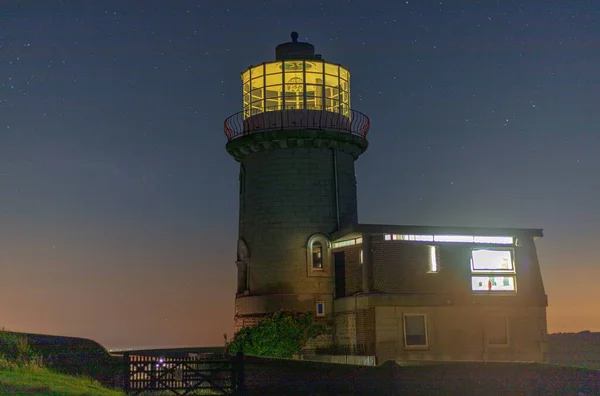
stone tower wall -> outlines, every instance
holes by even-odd
[[[248,287],[250,295],[265,294],[333,294],[332,261],[322,270],[312,270],[307,259],[307,242],[310,236],[316,233],[328,235],[337,229],[337,220],[333,149],[327,148],[298,148],[277,148],[247,154],[241,161],[242,168],[239,237],[244,240],[249,250],[250,260],[248,267]],[[336,153],[341,227],[357,221],[357,204],[354,159],[351,154],[337,149]]]

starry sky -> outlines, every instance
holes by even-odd
[[[549,332],[600,330],[600,265],[597,253],[600,187],[600,112],[596,111],[600,100],[600,10],[595,1],[335,1],[178,1],[137,0],[59,1],[4,0],[0,2],[0,326],[12,330],[89,337],[109,348],[144,346],[222,345],[223,335],[233,331],[238,197],[238,164],[226,153],[223,119],[242,108],[240,72],[250,65],[274,59],[274,48],[295,30],[327,60],[350,68],[352,107],[371,117],[370,147],[357,163],[360,222],[369,223],[490,226],[544,228],[545,236],[537,245],[549,301],[548,320]]]

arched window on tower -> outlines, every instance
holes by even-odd
[[[329,239],[323,234],[314,234],[309,239],[307,245],[307,261],[309,272],[314,271],[317,273],[328,273],[330,270],[330,256],[331,252]]]

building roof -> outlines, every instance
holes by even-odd
[[[450,226],[409,225],[369,224],[359,224],[357,223],[344,228],[332,234],[332,240],[348,239],[354,237],[358,237],[364,234],[398,234],[421,235],[425,234],[448,235],[464,235],[487,236],[514,236],[512,237],[527,236],[537,239],[543,237],[543,229],[517,228],[502,228],[480,227]]]

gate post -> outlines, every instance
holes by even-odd
[[[245,380],[244,363],[244,357],[243,352],[238,352],[236,355],[236,385],[237,390],[236,395],[241,396],[246,394]]]
[[[129,352],[125,352],[123,355],[124,371],[123,370],[124,375],[123,380],[123,384],[124,392],[127,394],[131,391],[130,386],[130,356]]]
[[[151,375],[150,382],[150,389],[154,391],[155,390],[157,390],[157,361],[155,361],[153,357],[150,360],[151,367],[150,368],[150,377]]]

